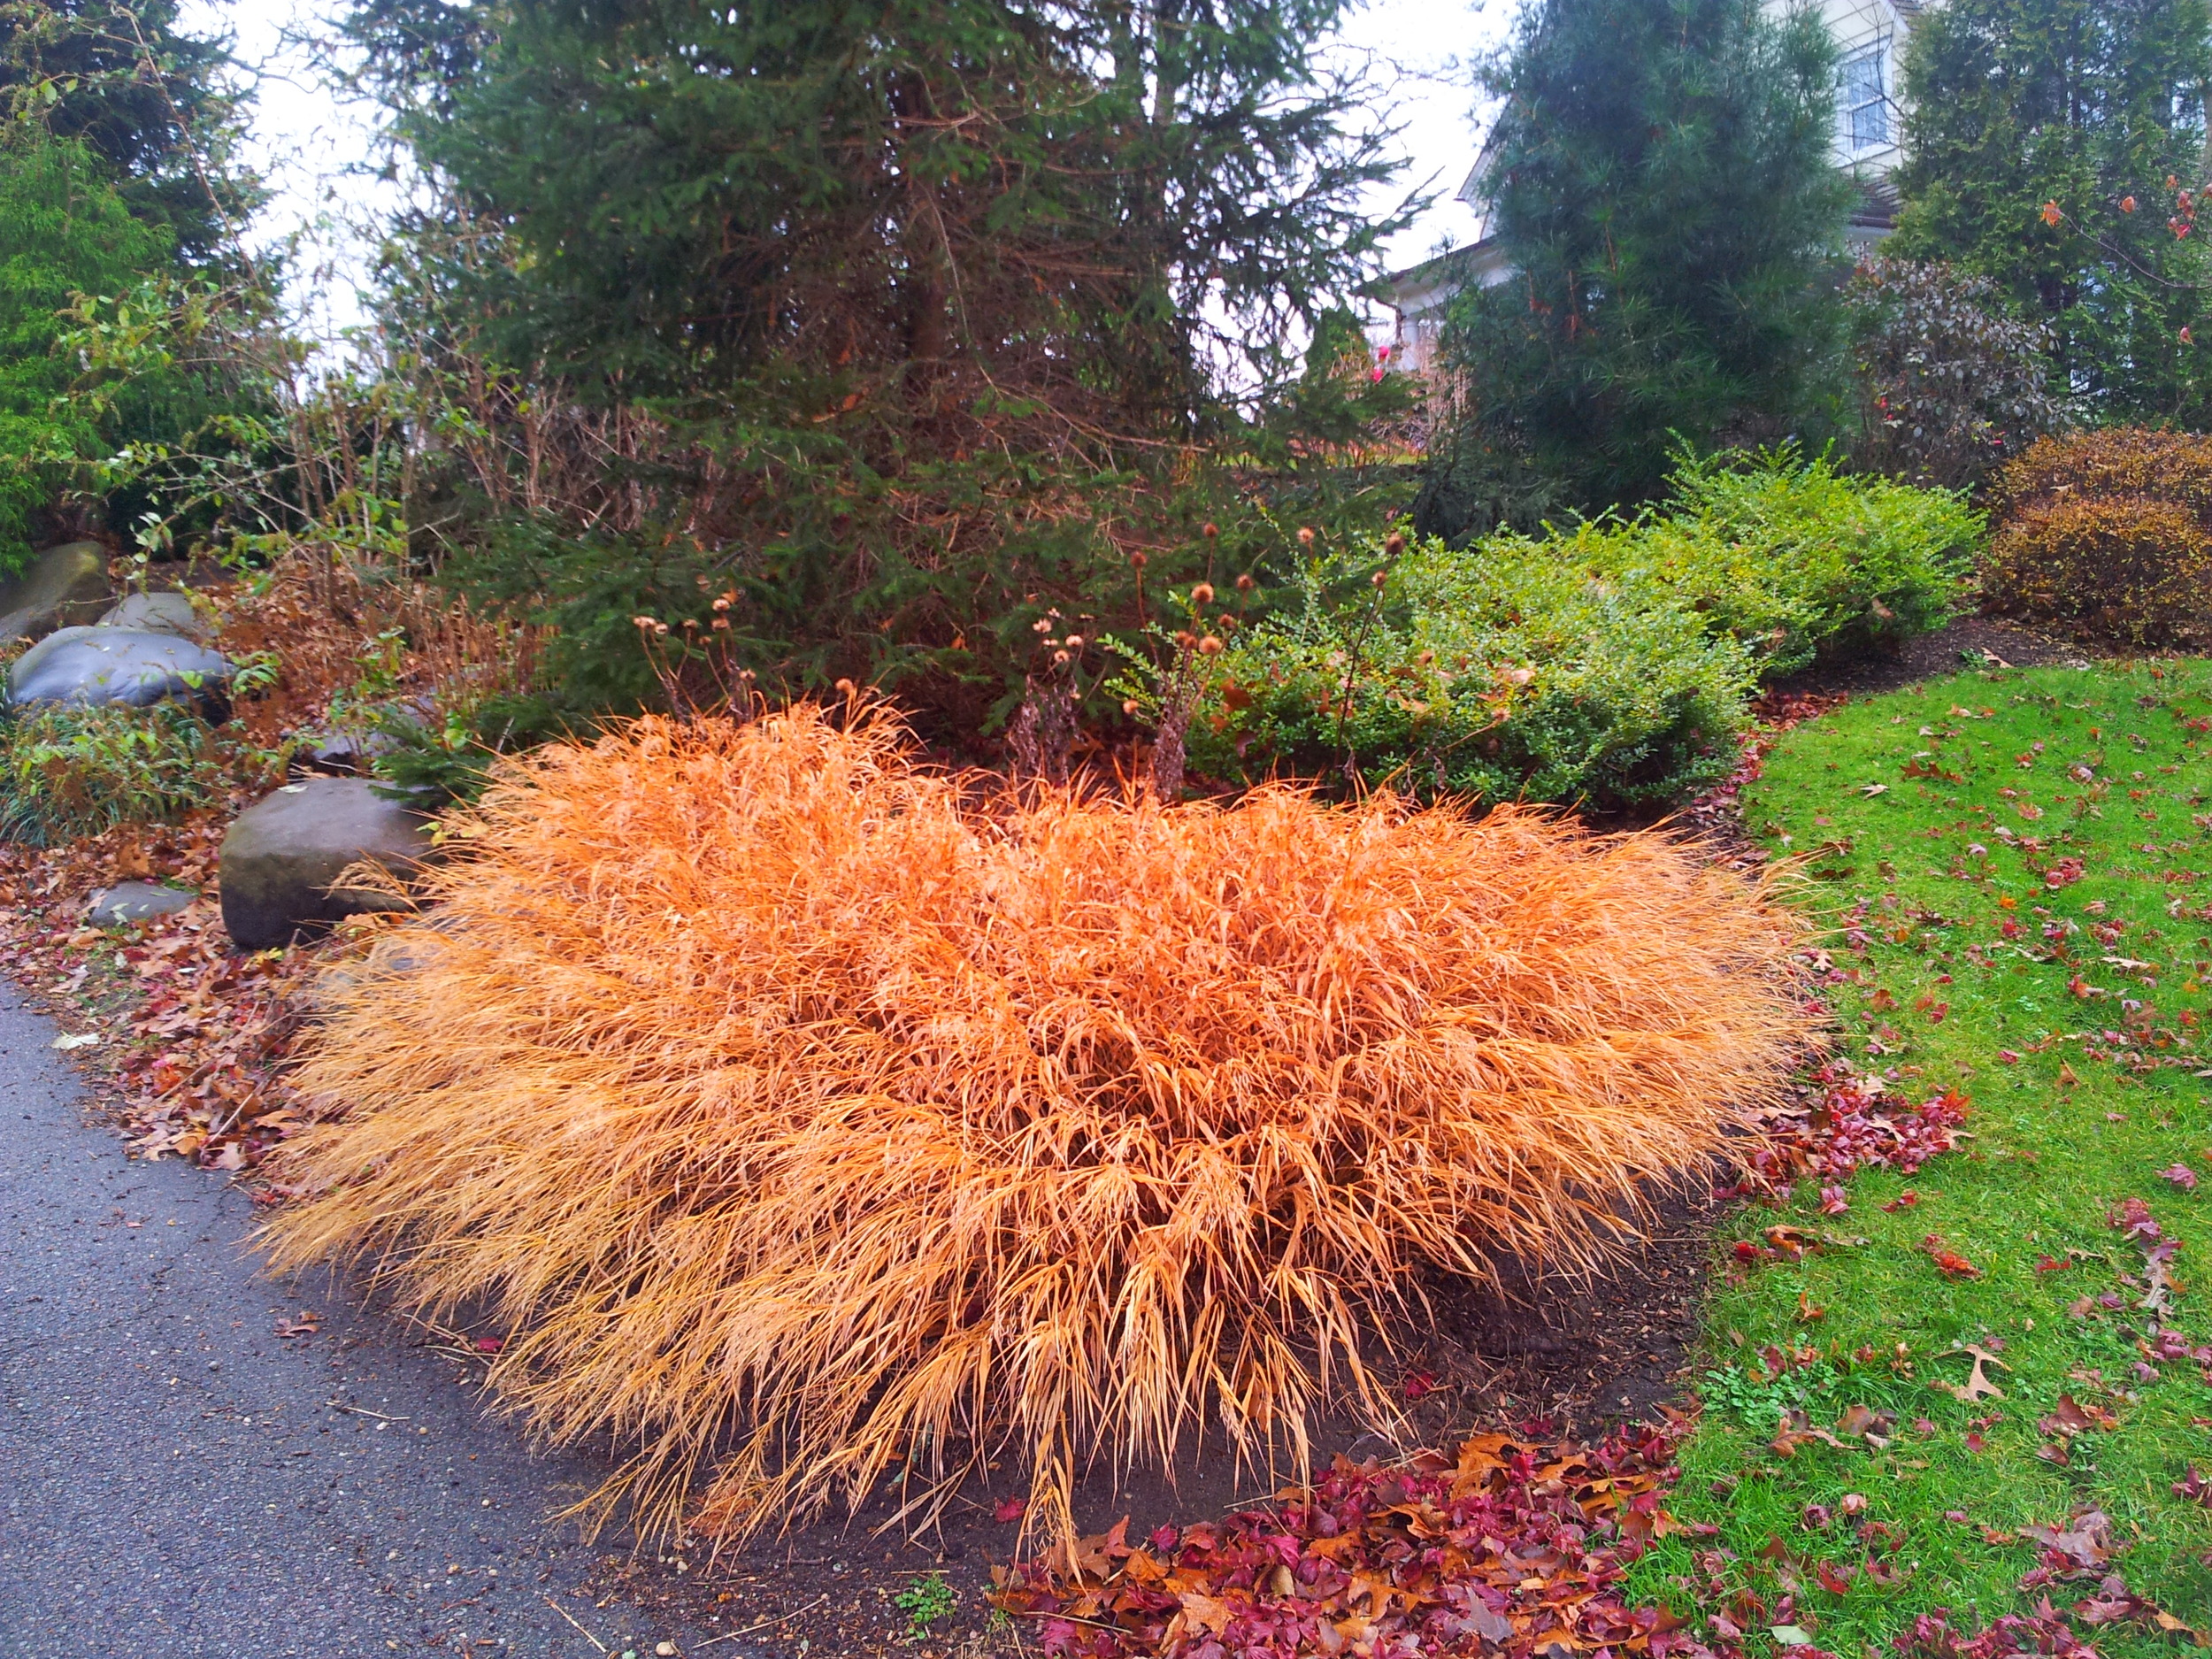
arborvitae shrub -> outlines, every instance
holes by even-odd
[[[2212,637],[2212,437],[2120,427],[2039,442],[2000,475],[1998,520],[1984,580],[1991,606],[2015,615],[2060,623],[2085,634],[2139,645],[2170,644]]]

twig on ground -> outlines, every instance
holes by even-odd
[[[609,1648],[568,1612],[549,1594],[542,1597],[565,1620],[588,1640],[598,1652],[603,1655],[610,1652]]]
[[[383,1422],[411,1422],[411,1417],[388,1416],[334,1400],[326,1403],[332,1409],[372,1418]]]
[[[790,1612],[756,1623],[742,1629],[714,1637],[694,1646],[695,1652],[721,1642],[733,1640],[771,1626],[786,1623],[829,1599],[826,1593],[802,1607]]]

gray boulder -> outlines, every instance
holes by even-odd
[[[303,757],[315,767],[328,771],[366,773],[374,759],[391,751],[397,746],[392,738],[380,731],[356,732],[342,730],[326,733],[316,739]]]
[[[134,923],[175,913],[188,908],[199,896],[194,892],[143,881],[129,880],[96,893],[88,906],[88,918],[93,925],[104,926]]]
[[[174,634],[204,642],[211,632],[209,618],[196,611],[188,595],[176,591],[131,593],[98,618],[97,626]]]
[[[239,815],[226,835],[219,858],[222,915],[234,941],[243,949],[263,949],[284,944],[303,932],[323,929],[349,915],[401,908],[402,902],[383,893],[335,887],[344,869],[358,861],[373,861],[404,881],[433,857],[427,817],[379,795],[365,778],[312,779],[285,786]]]
[[[116,703],[143,707],[171,698],[205,700],[219,693],[235,670],[225,657],[176,634],[125,627],[70,626],[50,634],[20,657],[8,672],[7,700],[12,705],[47,703],[85,704]]]
[[[96,542],[79,541],[40,550],[22,572],[0,584],[0,645],[23,638],[40,640],[60,627],[91,623],[113,601],[105,549]]]

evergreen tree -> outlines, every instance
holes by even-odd
[[[2200,425],[2212,417],[2212,376],[2184,332],[2200,319],[2206,255],[2193,222],[2205,163],[2205,88],[2212,79],[2212,20],[2204,0],[1945,0],[1916,23],[1905,60],[1907,163],[1896,178],[1904,204],[1892,250],[1902,257],[1944,260],[1991,280],[2019,316],[2048,326],[2056,390],[2109,419],[2176,419]]]
[[[179,31],[176,0],[14,0],[0,8],[0,111],[20,120],[35,120],[58,137],[80,142],[136,218],[170,231],[184,260],[199,265],[222,257],[228,238],[225,219],[242,220],[259,200],[254,182],[225,164],[235,111],[234,100],[219,79],[227,56],[219,44]]]
[[[572,595],[549,611],[567,648],[589,638],[603,660],[635,659],[634,617],[728,587],[722,638],[767,680],[886,680],[972,733],[1020,681],[1040,610],[1123,617],[1136,611],[1130,549],[1150,549],[1156,582],[1202,551],[1196,526],[1228,503],[1189,499],[1206,446],[1285,453],[1294,434],[1249,414],[1283,388],[1317,411],[1338,393],[1301,377],[1301,348],[1373,273],[1379,222],[1363,196],[1388,171],[1377,121],[1326,67],[1324,46],[1342,0],[369,0],[351,24],[405,144],[449,196],[448,211],[413,226],[396,249],[386,323],[465,379],[489,362],[513,396],[491,419],[529,480],[461,485],[428,466],[412,518],[494,591]]]
[[[964,401],[977,388],[961,368],[987,369],[993,385],[1053,398],[1064,411],[1156,435],[1196,421],[1210,391],[1200,362],[1209,314],[1229,319],[1219,338],[1272,376],[1294,367],[1285,319],[1313,324],[1352,284],[1379,230],[1358,210],[1356,190],[1386,173],[1372,135],[1349,134],[1350,94],[1325,88],[1314,52],[1345,0],[652,0],[447,6],[435,0],[374,0],[354,21],[418,157],[452,184],[465,210],[504,226],[525,253],[502,306],[521,332],[513,356],[541,356],[563,373],[635,395],[724,387],[774,361],[892,373],[928,403],[949,374]]]
[[[0,136],[0,575],[20,567],[61,488],[70,458],[88,454],[103,437],[97,423],[58,400],[77,377],[76,365],[55,351],[65,311],[78,294],[112,295],[133,288],[146,273],[164,269],[173,258],[174,242],[167,229],[135,219],[86,146],[30,124],[14,126]]]
[[[1840,240],[1855,188],[1833,166],[1835,48],[1816,15],[1804,11],[1770,20],[1756,0],[1540,0],[1525,13],[1517,42],[1494,81],[1505,103],[1484,157],[1491,230],[1512,269],[1507,280],[1463,291],[1455,304],[1446,347],[1463,407],[1424,496],[1424,517],[1448,534],[1561,505],[1592,511],[1647,498],[1660,489],[1673,447],[1827,436],[1840,418]]]

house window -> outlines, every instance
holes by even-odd
[[[1855,151],[1891,142],[1890,115],[1884,81],[1884,50],[1878,44],[1845,60],[1840,70],[1839,115],[1847,147]]]

